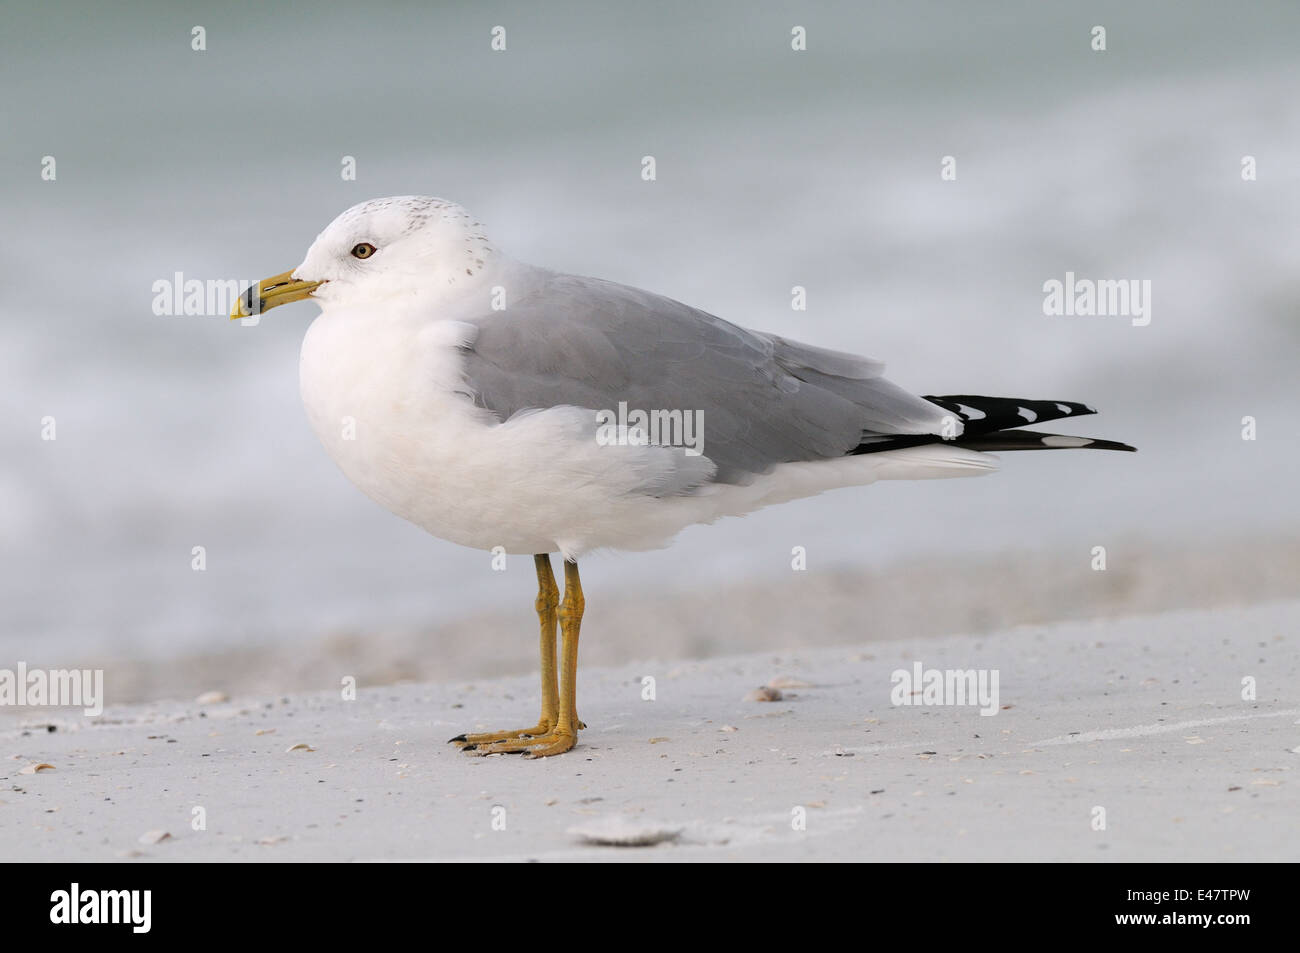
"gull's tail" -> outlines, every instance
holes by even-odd
[[[941,441],[954,446],[980,451],[1003,451],[1080,448],[1132,451],[1136,448],[1120,442],[1015,429],[1030,424],[1097,413],[1092,407],[1076,402],[999,398],[971,395],[924,396],[924,398],[952,413],[962,424],[962,434],[950,439],[936,435],[868,436],[852,453],[859,454],[891,450]]]

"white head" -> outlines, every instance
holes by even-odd
[[[366,201],[344,211],[317,236],[302,263],[296,269],[263,281],[244,295],[238,317],[308,297],[317,299],[325,306],[400,297],[440,295],[479,276],[496,253],[481,226],[462,206],[438,198],[421,196],[400,196]],[[257,293],[260,307],[253,309],[252,294]]]

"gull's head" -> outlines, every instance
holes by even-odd
[[[397,297],[436,296],[481,275],[494,251],[481,226],[462,206],[438,198],[421,196],[400,196],[366,201],[344,211],[317,236],[299,267],[263,281],[245,291],[230,317],[239,318],[310,297],[323,305],[358,304]]]

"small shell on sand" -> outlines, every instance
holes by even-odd
[[[682,828],[648,818],[635,818],[618,815],[606,815],[569,828],[568,833],[589,844],[624,847],[642,847],[675,841],[682,832]]]
[[[194,701],[198,704],[218,704],[228,701],[228,697],[224,692],[216,691],[211,691],[198,695]]]
[[[45,770],[55,770],[54,765],[47,763],[33,763],[20,769],[18,773],[26,775],[33,775]]]
[[[142,844],[151,845],[156,844],[166,839],[170,839],[171,836],[169,832],[162,830],[151,830],[145,832],[138,838],[138,842]]]
[[[784,697],[782,693],[779,689],[768,686],[761,686],[746,694],[745,701],[764,702],[771,702],[780,701]]]
[[[297,743],[286,749],[286,753],[288,753],[301,750],[309,752],[317,750],[308,744],[304,743]]]

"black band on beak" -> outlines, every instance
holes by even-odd
[[[247,288],[240,296],[240,303],[243,314],[250,315],[261,313],[261,309],[262,299],[258,293],[259,283],[254,283]]]

